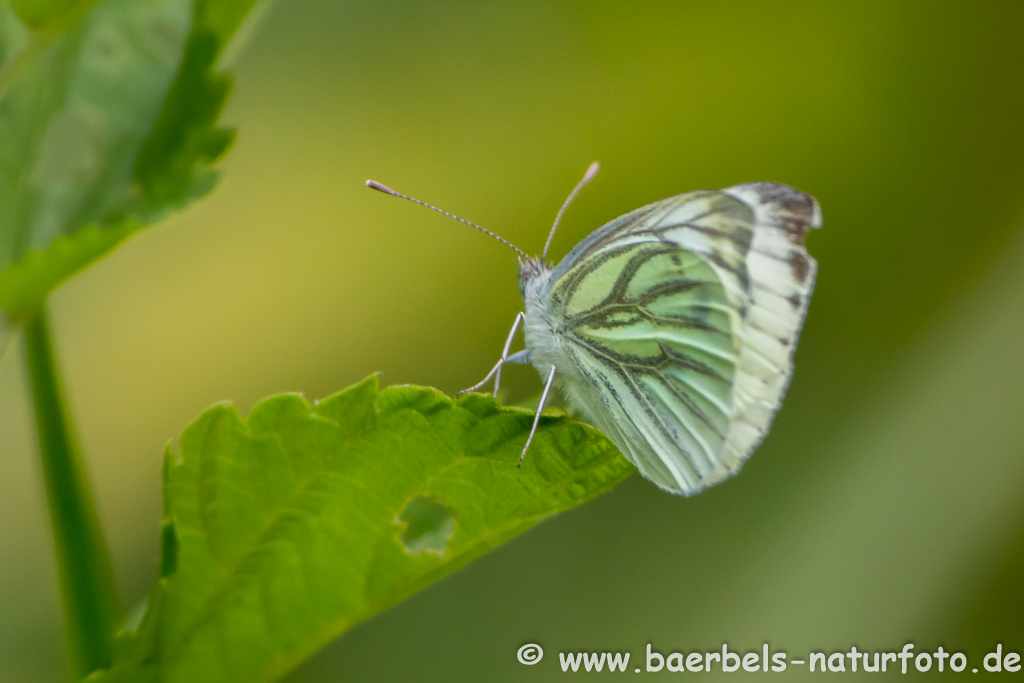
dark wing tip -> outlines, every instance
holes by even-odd
[[[789,185],[766,181],[743,184],[727,188],[725,192],[751,195],[757,198],[759,205],[770,205],[777,212],[790,214],[794,218],[804,222],[806,229],[821,228],[822,218],[820,206],[813,196]]]
[[[752,182],[726,188],[723,192],[751,206],[757,216],[767,220],[786,233],[791,243],[803,247],[806,234],[813,228],[820,228],[822,224],[822,216],[820,206],[813,196],[788,185],[772,182]]]

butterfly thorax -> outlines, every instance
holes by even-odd
[[[552,270],[537,259],[531,259],[520,263],[520,286],[524,299],[524,334],[531,362],[542,376],[546,377],[552,365],[562,372],[572,367],[558,333],[560,325],[560,317],[551,305]]]

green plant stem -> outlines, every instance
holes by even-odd
[[[93,671],[110,666],[113,637],[121,615],[111,566],[84,469],[73,440],[56,369],[45,311],[41,309],[24,321],[26,361],[33,394],[39,445],[50,512],[74,681]]]

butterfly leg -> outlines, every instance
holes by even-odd
[[[495,376],[494,391],[494,396],[497,397],[500,385],[501,373],[501,367],[508,359],[508,355],[512,342],[517,331],[525,316],[523,312],[517,313],[517,315],[511,330],[508,336],[502,352],[501,358],[498,364]]]
[[[498,390],[500,385],[501,367],[508,359],[509,350],[520,325],[524,317],[524,313],[520,311],[517,315],[511,330],[505,343],[500,359],[483,380],[476,384],[466,389],[459,391],[458,395],[476,390],[483,386],[493,377],[495,377],[494,395],[497,396]]]
[[[542,412],[554,380],[556,370],[554,366],[551,366],[538,406],[531,429],[526,442],[520,456],[517,467],[520,467],[522,462],[533,439],[536,431],[538,427]]]

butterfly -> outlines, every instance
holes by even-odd
[[[780,183],[758,182],[684,193],[641,207],[610,222],[584,238],[553,268],[546,259],[555,231],[568,205],[600,169],[594,162],[560,208],[540,258],[528,256],[516,246],[481,227],[373,181],[366,181],[371,188],[418,203],[469,225],[501,241],[519,254],[519,285],[524,301],[496,365],[481,382],[465,391],[478,390],[494,377],[496,395],[504,363],[531,363],[545,382],[540,402],[519,461],[526,455],[553,385],[610,439],[643,476],[670,493],[691,495],[734,474],[763,440],[781,403],[793,372],[793,355],[814,285],[817,265],[804,246],[807,232],[822,225],[819,205],[812,196]],[[527,349],[512,355],[508,352],[521,324]]]

